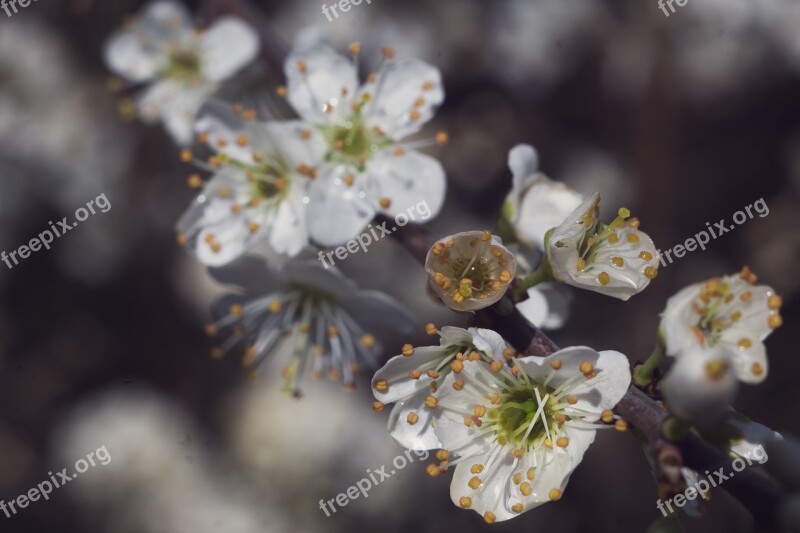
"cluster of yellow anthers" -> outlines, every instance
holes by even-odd
[[[507,350],[504,354],[508,361],[479,362],[493,376],[482,383],[476,383],[459,376],[450,385],[457,394],[447,397],[447,403],[441,402],[433,395],[429,396],[425,407],[449,410],[462,417],[465,428],[482,428],[478,433],[465,433],[467,439],[479,440],[484,435],[494,433],[489,462],[493,465],[500,464],[504,455],[510,455],[514,460],[514,473],[510,479],[517,488],[520,501],[511,506],[515,514],[525,511],[527,498],[536,496],[531,484],[538,469],[549,462],[545,457],[567,449],[570,444],[567,428],[581,429],[614,428],[619,431],[625,431],[629,425],[610,410],[602,410],[598,424],[582,420],[590,414],[576,406],[579,398],[572,393],[581,378],[587,380],[597,377],[598,372],[588,360],[579,365],[580,374],[567,380],[557,388],[549,387],[548,383],[562,367],[562,360],[556,359],[549,363],[552,371],[548,379],[540,384],[516,363],[514,350]],[[432,478],[463,461],[474,461],[469,470],[473,475],[466,484],[467,493],[459,498],[461,508],[469,509],[472,505],[471,491],[478,491],[486,481],[480,474],[490,475],[492,469],[468,455],[452,460],[450,450],[441,449],[436,452],[437,463],[431,463],[425,469]],[[458,359],[451,364],[452,371],[457,375],[463,371],[465,359]],[[548,497],[552,502],[561,498],[561,488],[555,487],[549,490]],[[484,515],[485,522],[492,523],[497,519],[493,512],[487,511]],[[413,413],[409,415],[409,423],[415,423],[417,418]],[[490,388],[489,383],[497,385]]]
[[[692,305],[692,311],[695,315],[692,321],[691,330],[698,342],[713,345],[720,341],[723,334],[738,324],[756,319],[753,331],[756,336],[764,329],[773,330],[781,326],[783,322],[780,311],[783,302],[781,297],[770,289],[760,288],[760,292],[767,291],[763,296],[765,308],[754,301],[753,289],[759,279],[746,265],[736,277],[714,278],[704,283]],[[761,339],[744,335],[735,342],[737,347],[742,350],[747,350]],[[753,362],[751,370],[754,375],[759,376],[765,371],[758,362]],[[759,315],[764,315],[763,320],[767,323],[758,324]]]
[[[618,217],[599,232],[585,240],[578,259],[576,267],[580,273],[587,267],[587,257],[590,262],[600,246],[607,242],[611,246],[618,245],[620,241],[620,231],[628,246],[624,248],[638,245],[641,240],[638,230],[641,221],[636,217],[631,217],[630,211],[626,208],[619,208]],[[598,223],[596,211],[592,210],[585,214],[581,221],[585,229],[589,230]],[[608,259],[609,263],[615,267],[620,269],[625,267],[625,259],[619,255],[611,255]],[[643,275],[651,281],[657,277],[657,266],[648,265],[644,268]],[[601,271],[596,278],[599,284],[605,286],[611,282],[611,277],[607,271]],[[652,261],[655,257],[650,251],[644,250],[638,253],[638,258],[646,262]],[[630,255],[630,250],[625,250],[624,255]],[[605,260],[605,254],[597,254],[602,255]]]
[[[283,334],[294,333],[295,348],[289,363],[283,369],[283,375],[286,381],[286,389],[293,390],[300,371],[306,367],[306,358],[312,353],[316,360],[312,367],[310,374],[313,379],[321,379],[325,369],[329,380],[338,381],[345,377],[344,387],[352,391],[356,386],[351,376],[360,369],[354,354],[343,358],[348,360],[342,362],[347,368],[334,367],[330,362],[323,362],[323,358],[332,350],[340,350],[341,336],[338,327],[330,324],[324,325],[325,337],[317,340],[317,344],[308,342],[311,325],[308,321],[299,319],[282,331]],[[243,343],[242,365],[251,370],[250,377],[254,377],[254,369],[265,357],[270,348],[266,348],[260,354],[254,343],[261,332],[259,328],[248,328],[245,324],[247,320],[245,308],[240,304],[232,304],[227,315],[217,322],[205,326],[205,332],[210,337],[216,337],[222,328],[230,328],[233,334],[225,343],[225,348],[217,347],[211,349],[211,356],[215,359],[222,359],[229,348]],[[286,305],[277,297],[267,303],[267,310],[270,315],[276,315],[291,307]],[[369,350],[377,346],[376,338],[371,333],[363,333],[358,342],[365,349]]]
[[[488,305],[500,299],[507,289],[516,271],[516,261],[514,255],[507,249],[488,231],[474,231],[457,234],[439,241],[430,249],[426,263],[426,267],[433,287],[447,305],[457,310],[470,310]]]

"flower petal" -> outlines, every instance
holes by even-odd
[[[392,139],[399,140],[419,131],[423,125],[433,117],[436,109],[445,100],[440,70],[423,61],[415,59],[404,59],[388,62],[378,71],[374,83],[368,83],[361,88],[359,98],[366,93],[370,93],[370,101],[365,110],[365,116],[369,126],[379,128]]]
[[[393,408],[391,412],[387,427],[389,434],[398,444],[407,449],[416,451],[433,449],[442,447],[432,427],[433,412],[425,407],[425,400],[430,393],[426,390],[421,390],[412,396],[399,400]],[[419,418],[413,425],[408,423],[408,415],[414,412]]]
[[[473,336],[472,342],[477,349],[491,358],[502,360],[504,359],[503,352],[507,346],[505,340],[497,333],[491,330],[476,328],[471,328],[467,331]]]
[[[164,122],[166,128],[176,142],[184,147],[192,142],[194,124],[197,114],[203,103],[216,88],[212,85],[206,84],[190,87],[173,80],[165,80],[157,82],[147,89],[138,101],[139,114],[145,122],[154,122],[160,119]]]
[[[250,26],[238,18],[227,16],[219,19],[202,34],[200,46],[203,60],[202,69],[206,78],[212,81],[219,82],[231,77],[255,58],[259,50],[258,36]]]
[[[381,369],[377,371],[372,380],[372,387],[375,398],[384,403],[392,403],[411,397],[421,390],[427,390],[432,380],[424,371],[419,379],[414,379],[409,376],[409,372],[425,366],[436,367],[436,362],[444,358],[447,354],[446,348],[440,347],[421,347],[416,349],[414,355],[410,357],[399,355],[391,358]],[[386,380],[389,388],[380,392],[375,385],[382,380]]]
[[[375,214],[374,208],[361,188],[357,170],[344,165],[326,165],[320,170],[320,174],[310,187],[309,226],[313,239],[323,246],[332,246],[340,244],[359,235],[373,218]],[[345,176],[354,177],[356,184],[349,186],[345,183]]]
[[[350,60],[334,51],[331,47],[323,43],[317,43],[307,47],[295,47],[285,61],[284,69],[287,80],[288,100],[302,118],[314,124],[330,124],[346,117],[351,111],[349,104],[358,87],[356,68]]]
[[[516,307],[528,321],[536,326],[541,328],[547,319],[549,314],[549,306],[546,298],[535,286],[527,291],[528,299],[516,304]]]
[[[410,208],[424,203],[427,207],[428,216],[425,221],[437,216],[444,202],[446,187],[445,171],[438,160],[414,150],[406,150],[403,155],[397,156],[390,148],[377,154],[368,162],[367,171],[370,182],[370,192],[376,200],[387,198],[391,202],[388,208],[381,210],[392,216],[403,214],[407,216]]]

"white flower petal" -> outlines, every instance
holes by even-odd
[[[194,124],[197,114],[203,103],[216,88],[212,85],[206,84],[193,87],[189,87],[182,83],[172,80],[163,80],[155,83],[145,91],[138,101],[139,114],[145,122],[154,122],[160,119],[174,139],[179,145],[186,146],[192,142]]]
[[[424,124],[431,119],[436,109],[444,101],[444,92],[440,73],[438,69],[420,60],[414,59],[404,59],[388,62],[378,71],[374,84],[370,83],[362,87],[360,94],[369,93],[371,98],[364,113],[369,127],[378,127],[392,139],[399,140],[419,131]]]
[[[467,331],[473,336],[472,342],[477,349],[491,358],[502,360],[504,359],[503,352],[507,346],[505,340],[497,333],[491,330],[476,328],[471,328]]]
[[[541,328],[546,321],[549,315],[549,306],[546,298],[535,286],[527,291],[528,299],[516,304],[516,307],[528,321],[536,326]]]
[[[286,60],[284,69],[287,80],[288,100],[302,118],[314,124],[332,124],[351,113],[350,102],[358,87],[357,73],[354,65],[349,59],[337,53],[327,44],[317,43],[309,47],[294,48]]]
[[[513,222],[516,236],[523,243],[529,246],[544,250],[545,233],[562,223],[565,219],[582,202],[582,196],[577,192],[540,174],[533,179],[533,181],[523,193],[520,200],[519,210]]]
[[[412,396],[421,390],[427,390],[432,380],[424,371],[419,379],[414,379],[409,376],[409,372],[418,369],[427,363],[437,362],[445,357],[449,351],[446,347],[417,347],[413,356],[409,357],[399,355],[391,358],[375,375],[372,380],[373,393],[376,399],[384,403],[392,403]],[[379,391],[374,384],[382,380],[388,381],[388,388],[384,391]]]
[[[334,246],[356,237],[365,230],[375,215],[374,207],[365,198],[356,169],[342,165],[323,165],[317,178],[310,187],[309,226],[313,240],[324,246]],[[344,181],[345,176],[354,176],[355,184],[349,187]]]
[[[229,78],[255,58],[259,49],[259,42],[257,34],[248,24],[238,18],[227,16],[219,19],[202,34],[200,41],[203,73],[207,79],[218,82]]]
[[[444,202],[446,187],[445,171],[438,160],[414,150],[406,150],[402,156],[394,155],[393,150],[388,149],[377,154],[368,162],[367,171],[370,182],[370,191],[374,193],[375,201],[387,197],[392,203],[385,209],[377,208],[392,216],[402,213],[408,218],[408,211],[422,202],[426,203],[430,214],[425,222],[437,216]]]
[[[274,251],[290,256],[294,256],[300,253],[309,243],[309,233],[307,222],[306,205],[304,204],[305,192],[299,186],[293,185],[285,199],[278,205],[276,213],[269,226],[265,227],[269,235],[268,240]]]
[[[433,419],[433,412],[424,405],[425,400],[430,393],[426,390],[420,390],[414,395],[404,399],[398,400],[392,409],[387,426],[390,436],[400,445],[406,449],[418,451],[439,448],[442,446],[437,438],[431,423]],[[408,415],[413,412],[419,417],[414,425],[407,423]]]
[[[270,145],[275,147],[290,168],[296,168],[301,165],[316,168],[323,163],[327,148],[326,142],[321,133],[303,121],[295,120],[293,121],[271,121],[266,124],[266,130]]]

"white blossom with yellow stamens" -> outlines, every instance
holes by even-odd
[[[502,215],[511,225],[517,240],[526,246],[544,251],[545,247],[545,236],[548,230],[560,225],[570,213],[580,205],[583,199],[580,193],[559,182],[553,181],[538,170],[538,155],[532,145],[516,145],[509,153],[508,165],[512,173],[512,188],[503,206]]]
[[[484,308],[497,302],[505,293],[516,272],[516,256],[502,245],[502,241],[487,231],[470,231],[456,234],[439,240],[430,249],[426,258],[425,267],[432,288],[447,306],[456,311],[473,311]]]
[[[741,273],[713,279],[684,288],[669,299],[660,324],[660,333],[664,340],[667,355],[681,358],[697,346],[708,347],[723,346],[729,349],[732,355],[733,369],[738,379],[747,383],[759,383],[767,377],[768,365],[764,340],[771,332],[782,324],[780,312],[782,300],[770,286],[756,285],[758,279],[746,266]]]
[[[196,124],[199,135],[216,153],[205,167],[214,173],[212,179],[205,184],[192,205],[177,224],[178,239],[199,261],[211,266],[219,266],[234,260],[260,241],[267,241],[274,251],[291,256],[298,255],[309,243],[308,216],[308,190],[324,154],[325,146],[320,134],[310,129],[301,121],[270,122],[265,123],[250,119],[249,111],[237,110],[224,103],[208,102]],[[198,174],[190,177],[190,185],[202,184]]]
[[[388,431],[395,441],[407,449],[422,450],[439,447],[439,443],[433,432],[431,424],[436,406],[435,395],[444,379],[451,373],[459,376],[466,362],[475,359],[502,362],[505,355],[509,355],[504,340],[495,331],[473,328],[466,330],[454,327],[445,327],[439,332],[432,323],[425,327],[429,334],[440,334],[440,345],[420,347],[404,346],[402,354],[391,358],[374,376],[372,382],[373,393],[377,401],[373,406],[380,411],[386,404],[395,403],[388,424]]]
[[[147,122],[163,121],[167,129],[178,144],[187,145],[192,141],[192,127],[196,114],[205,100],[216,91],[220,83],[228,79],[254,59],[259,49],[258,37],[251,27],[240,19],[228,16],[220,19],[205,30],[198,30],[193,27],[190,15],[181,3],[165,0],[160,0],[151,3],[130,23],[113,34],[105,48],[106,63],[113,72],[132,84],[151,83],[137,103],[139,116]]]
[[[360,290],[334,268],[325,269],[316,261],[291,260],[278,272],[270,271],[263,260],[253,257],[244,257],[225,267],[209,270],[218,281],[237,284],[247,291],[244,295],[235,295],[221,299],[216,306],[219,319],[207,327],[207,332],[214,337],[227,330],[232,333],[211,353],[216,359],[235,349],[243,353],[242,364],[253,370],[273,352],[288,352],[288,360],[284,370],[286,391],[297,393],[301,377],[308,371],[315,377],[320,377],[326,372],[331,379],[342,379],[346,387],[354,387],[354,374],[363,362],[375,369],[381,348],[376,338],[362,328],[366,325],[392,328],[407,334],[413,325],[413,319],[405,308],[390,297],[378,291]]]
[[[359,85],[358,62],[361,46],[355,42],[349,47],[353,60],[338,54],[324,42],[300,40],[285,61],[286,93],[289,102],[304,120],[322,133],[327,142],[326,162],[310,191],[312,211],[320,214],[309,220],[314,239],[325,245],[339,244],[358,235],[379,211],[394,217],[423,198],[428,202],[433,216],[438,213],[443,203],[446,186],[444,169],[437,160],[418,151],[420,147],[447,141],[446,134],[440,133],[430,141],[400,142],[405,138],[419,131],[433,116],[435,110],[444,100],[441,74],[435,67],[416,59],[395,59],[392,48],[383,48],[383,61],[379,69]]]
[[[456,466],[451,486],[451,499],[457,506],[478,512],[488,522],[507,520],[542,504],[560,498],[572,473],[593,441],[597,428],[626,427],[621,421],[609,426],[616,418],[611,411],[628,389],[631,377],[627,357],[616,351],[596,351],[586,347],[569,347],[546,357],[526,357],[514,360],[512,368],[504,366],[496,372],[486,361],[467,361],[461,374],[449,374],[439,388],[434,433],[451,459],[442,467]]]
[[[639,219],[630,217],[628,209],[620,209],[618,218],[608,225],[599,222],[600,195],[596,192],[570,214],[564,222],[549,232],[546,257],[554,279],[573,286],[625,300],[644,290],[657,274],[658,259],[656,248],[650,237],[639,229]]]

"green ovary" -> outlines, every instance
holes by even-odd
[[[167,63],[161,70],[162,76],[183,81],[189,84],[195,84],[199,82],[201,78],[201,64],[199,54],[194,50],[184,49],[186,50],[180,50],[170,54]]]
[[[451,259],[450,263],[451,267],[451,277],[457,281],[463,278],[471,279],[473,289],[480,292],[493,281],[489,267],[482,259],[478,258],[470,264],[471,258],[461,257]]]
[[[526,388],[512,391],[505,396],[498,407],[490,412],[490,417],[496,421],[498,437],[503,436],[507,441],[515,446],[531,447],[542,438],[546,436],[545,423],[550,425],[549,429],[551,433],[556,433],[557,425],[553,419],[555,400],[551,398],[548,399],[534,426],[523,442],[523,438],[540,406],[534,390]],[[548,393],[545,391],[538,391],[541,398]]]

